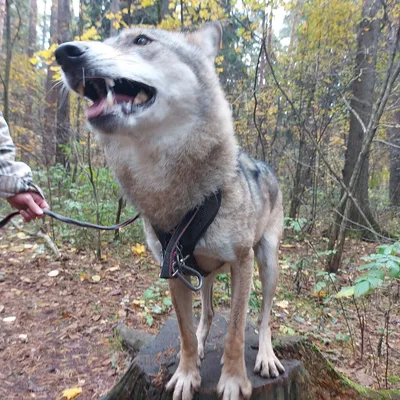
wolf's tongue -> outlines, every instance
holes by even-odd
[[[108,99],[104,98],[101,100],[97,101],[87,109],[86,114],[87,118],[90,119],[94,118],[102,114],[105,109],[107,105],[107,100]]]
[[[110,103],[109,105],[108,101],[106,97],[102,99],[97,101],[87,109],[86,114],[87,118],[90,119],[94,118],[100,115],[108,109],[106,108],[110,108]],[[132,102],[134,101],[134,97],[129,96],[125,95],[116,94],[113,98],[114,103],[128,102]]]

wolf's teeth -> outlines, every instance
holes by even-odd
[[[107,104],[110,108],[111,107],[114,105],[114,97],[112,92],[108,87],[107,90],[108,88],[107,95]]]
[[[144,103],[148,100],[148,97],[146,93],[142,90],[136,95],[136,96],[134,100],[134,104],[136,105]]]
[[[115,86],[115,84],[114,80],[109,78],[105,78],[105,83],[106,81],[107,86],[111,88]]]

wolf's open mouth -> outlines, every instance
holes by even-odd
[[[155,89],[145,84],[138,82],[125,79],[93,78],[88,78],[80,82],[76,90],[82,95],[94,102],[87,110],[87,116],[88,120],[111,113],[118,107],[125,114],[132,114],[149,106],[154,102],[156,93]]]

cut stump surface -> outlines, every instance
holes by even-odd
[[[400,400],[400,390],[383,390],[377,391],[355,384],[335,370],[318,349],[302,337],[284,337],[277,340],[274,347],[277,355],[286,369],[285,374],[275,379],[266,379],[254,374],[253,370],[258,349],[258,338],[252,326],[248,323],[246,329],[245,352],[245,360],[248,376],[252,383],[253,389],[251,400],[350,400],[370,399],[375,400]],[[166,322],[155,339],[143,346],[127,371],[116,385],[102,400],[172,400],[172,394],[165,391],[165,385],[177,368],[178,364],[177,356],[179,349],[179,331],[176,319],[172,316]],[[227,320],[221,316],[215,316],[209,338],[206,344],[205,358],[201,366],[202,383],[199,393],[195,393],[194,400],[215,400],[219,399],[216,388],[221,372],[220,360],[222,356],[224,341],[227,329]]]
[[[113,389],[103,400],[172,400],[172,394],[165,391],[165,385],[177,368],[179,360],[176,358],[179,350],[179,331],[176,319],[172,317],[166,321],[155,339],[141,349],[129,369]],[[265,379],[253,373],[258,347],[258,337],[249,323],[246,328],[245,359],[248,376],[253,386],[252,400],[306,400],[312,398],[307,394],[308,380],[307,373],[299,360],[282,360],[286,373],[275,379]],[[221,316],[215,316],[206,346],[204,359],[201,366],[202,385],[200,391],[194,395],[194,400],[217,400],[219,397],[216,390],[222,367],[220,363],[223,352],[224,339],[227,331],[227,320]]]

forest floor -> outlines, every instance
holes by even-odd
[[[41,239],[30,236],[12,227],[0,232],[0,399],[61,399],[63,390],[71,388],[82,388],[81,399],[97,399],[111,388],[127,366],[129,359],[123,349],[120,338],[113,333],[117,322],[122,321],[129,326],[156,334],[161,323],[171,310],[166,283],[158,281],[158,267],[143,246],[135,245],[129,258],[121,258],[115,246],[105,249],[106,256],[100,263],[90,252],[80,251],[65,245],[61,248],[62,258],[56,262],[50,251],[44,248]],[[325,289],[316,293],[313,286],[320,279],[328,279],[317,269],[322,267],[316,256],[318,246],[309,239],[300,241],[286,239],[282,245],[280,255],[281,274],[273,312],[273,331],[275,335],[305,334],[341,372],[355,381],[374,388],[385,388],[385,374],[390,388],[400,388],[400,313],[398,307],[391,310],[388,346],[383,332],[388,297],[371,295],[356,307],[347,299],[340,305],[336,299],[326,300],[330,293],[356,276],[356,266],[362,264],[361,257],[375,251],[377,246],[349,239],[344,262],[346,270],[335,283],[329,282]],[[229,305],[229,279],[221,277],[216,286],[215,305],[225,308]],[[254,318],[260,305],[259,284],[256,278],[250,305],[250,313]],[[364,323],[364,354],[361,360],[359,319],[357,315],[357,307]],[[199,312],[199,297],[195,296],[195,309]],[[356,351],[352,350],[349,326],[352,334]]]

